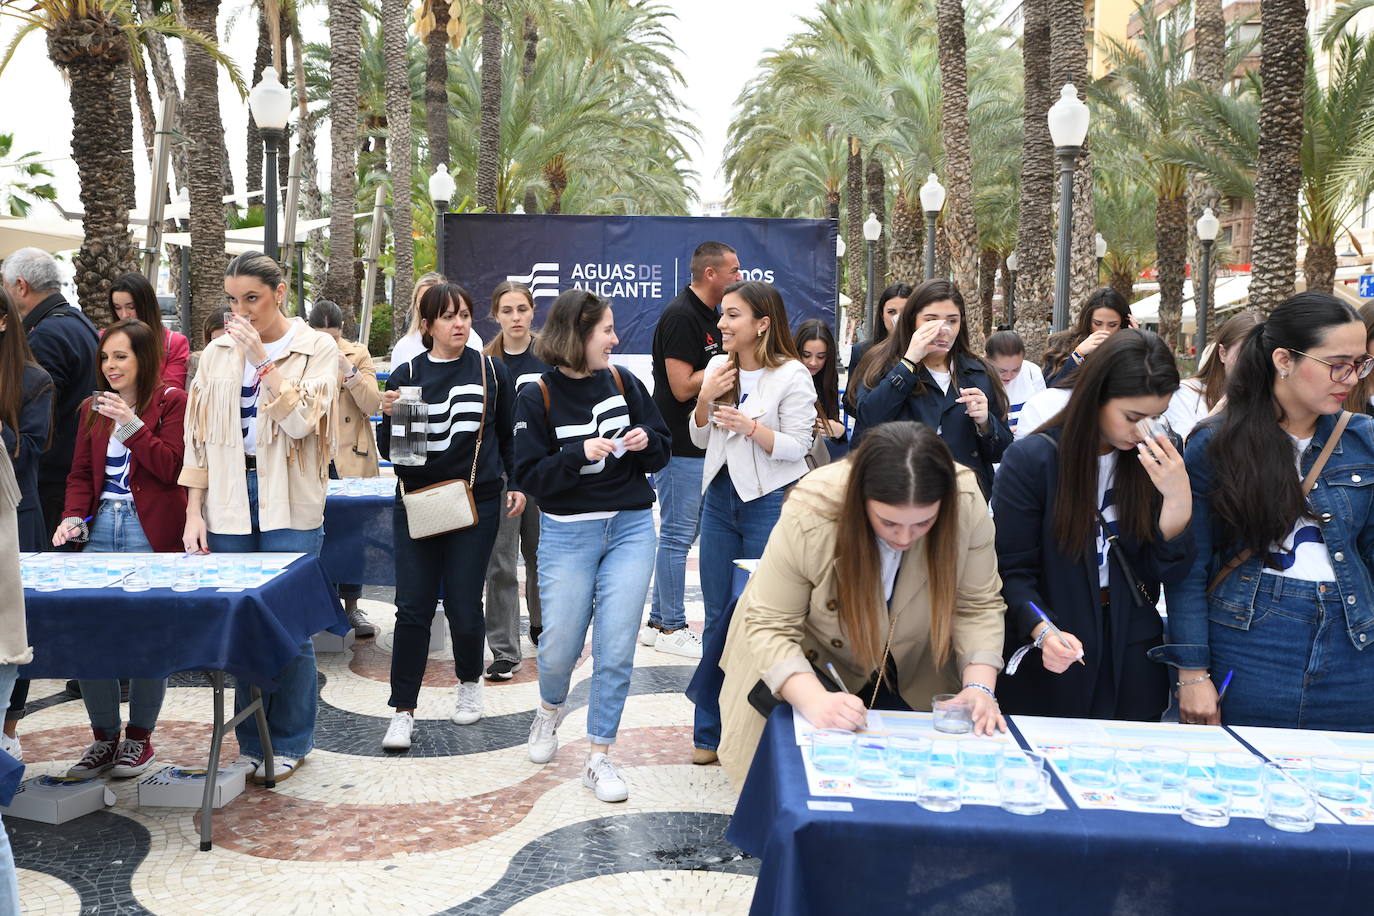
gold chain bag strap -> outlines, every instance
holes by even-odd
[[[482,409],[478,427],[471,472],[468,480],[454,479],[440,482],[407,492],[403,483],[399,484],[406,511],[409,535],[414,540],[425,539],[474,526],[478,519],[473,492],[484,431],[488,397],[487,388],[487,364],[491,359],[483,356],[480,368],[482,379]]]

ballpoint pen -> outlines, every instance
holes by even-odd
[[[833,681],[844,693],[849,694],[851,693],[844,682],[839,675],[831,662],[827,662],[826,667],[828,674]]]
[[[1229,670],[1223,681],[1218,694],[1218,702],[1220,703],[1224,696],[1232,680],[1234,674],[1234,670]]]
[[[1062,632],[1034,602],[1028,602],[1030,607],[1048,627],[1052,630],[1064,647],[1072,651],[1073,647],[1064,636]],[[1081,665],[1087,666],[1080,651],[1076,659]]]

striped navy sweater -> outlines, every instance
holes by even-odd
[[[566,515],[598,511],[647,509],[654,503],[654,492],[644,475],[661,470],[669,461],[671,438],[666,425],[642,383],[626,368],[616,367],[626,390],[622,396],[609,370],[601,370],[586,378],[571,378],[555,368],[542,376],[550,395],[550,405],[546,416],[541,388],[536,384],[526,384],[517,395],[515,410],[515,477],[523,490],[534,495],[543,512]],[[649,435],[647,448],[587,462],[583,442],[592,437],[621,438],[633,427],[642,427]]]
[[[485,367],[487,390],[486,419],[474,493],[476,501],[499,497],[503,486],[503,476],[513,464],[512,441],[512,406],[515,390],[503,361],[490,359],[467,347],[461,356],[452,360],[438,363],[426,352],[394,368],[387,383],[387,391],[417,385],[429,409],[428,452],[426,464],[419,466],[395,466],[396,473],[408,490],[453,479],[467,480],[471,472],[479,418],[482,414],[483,390],[479,367]],[[379,454],[389,460],[390,422],[385,418],[377,435]]]

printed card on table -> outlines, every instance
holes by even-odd
[[[1345,825],[1374,826],[1374,807],[1371,803],[1371,793],[1374,789],[1374,735],[1364,733],[1243,726],[1235,726],[1234,732],[1266,757],[1279,765],[1310,764],[1312,757],[1332,757],[1360,761],[1362,767],[1358,799],[1349,803],[1322,797],[1317,800]]]

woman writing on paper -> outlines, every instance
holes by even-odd
[[[847,459],[812,471],[793,488],[760,562],[738,602],[723,655],[721,762],[736,787],[744,780],[766,720],[757,703],[785,700],[817,727],[855,729],[864,726],[866,708],[929,710],[932,696],[949,691],[972,707],[975,731],[984,735],[1005,727],[993,690],[1001,666],[1004,611],[993,541],[993,525],[973,471],[956,466],[947,446],[925,425],[897,421],[873,428]],[[831,664],[850,692],[830,692],[817,671],[826,671]]]
[[[1228,381],[1225,412],[1199,425],[1185,452],[1192,491],[1197,554],[1189,575],[1169,587],[1170,641],[1157,655],[1177,669],[1181,721],[1195,723],[1374,731],[1374,653],[1374,590],[1369,563],[1374,551],[1374,419],[1344,410],[1352,388],[1374,365],[1366,351],[1366,329],[1353,308],[1327,293],[1305,292],[1284,301],[1246,337]],[[1217,682],[1234,673],[1223,703],[1219,705]]]
[[[1151,432],[1148,424],[1165,410],[1180,381],[1169,349],[1155,334],[1129,329],[1114,334],[1080,369],[1067,407],[1041,429],[1007,449],[992,491],[997,550],[1008,614],[1006,651],[1011,659],[1029,643],[1013,676],[1010,662],[998,688],[1009,713],[1157,721],[1168,704],[1167,670],[1146,655],[1163,641],[1163,625],[1156,607],[1161,582],[1180,582],[1193,560],[1190,485],[1182,457],[1167,434]]]
[[[186,392],[160,378],[157,331],[138,320],[122,320],[104,331],[98,353],[101,393],[95,402],[82,402],[83,414],[66,491],[64,517],[52,539],[53,546],[83,541],[87,551],[137,553],[178,551],[186,515],[186,493],[177,482],[183,464]],[[129,686],[129,720],[121,742],[120,687],[116,679],[80,679],[80,688],[95,739],[68,775],[82,777],[99,775],[109,770],[116,779],[143,774],[157,758],[151,739],[166,691],[166,679],[131,679]]]

